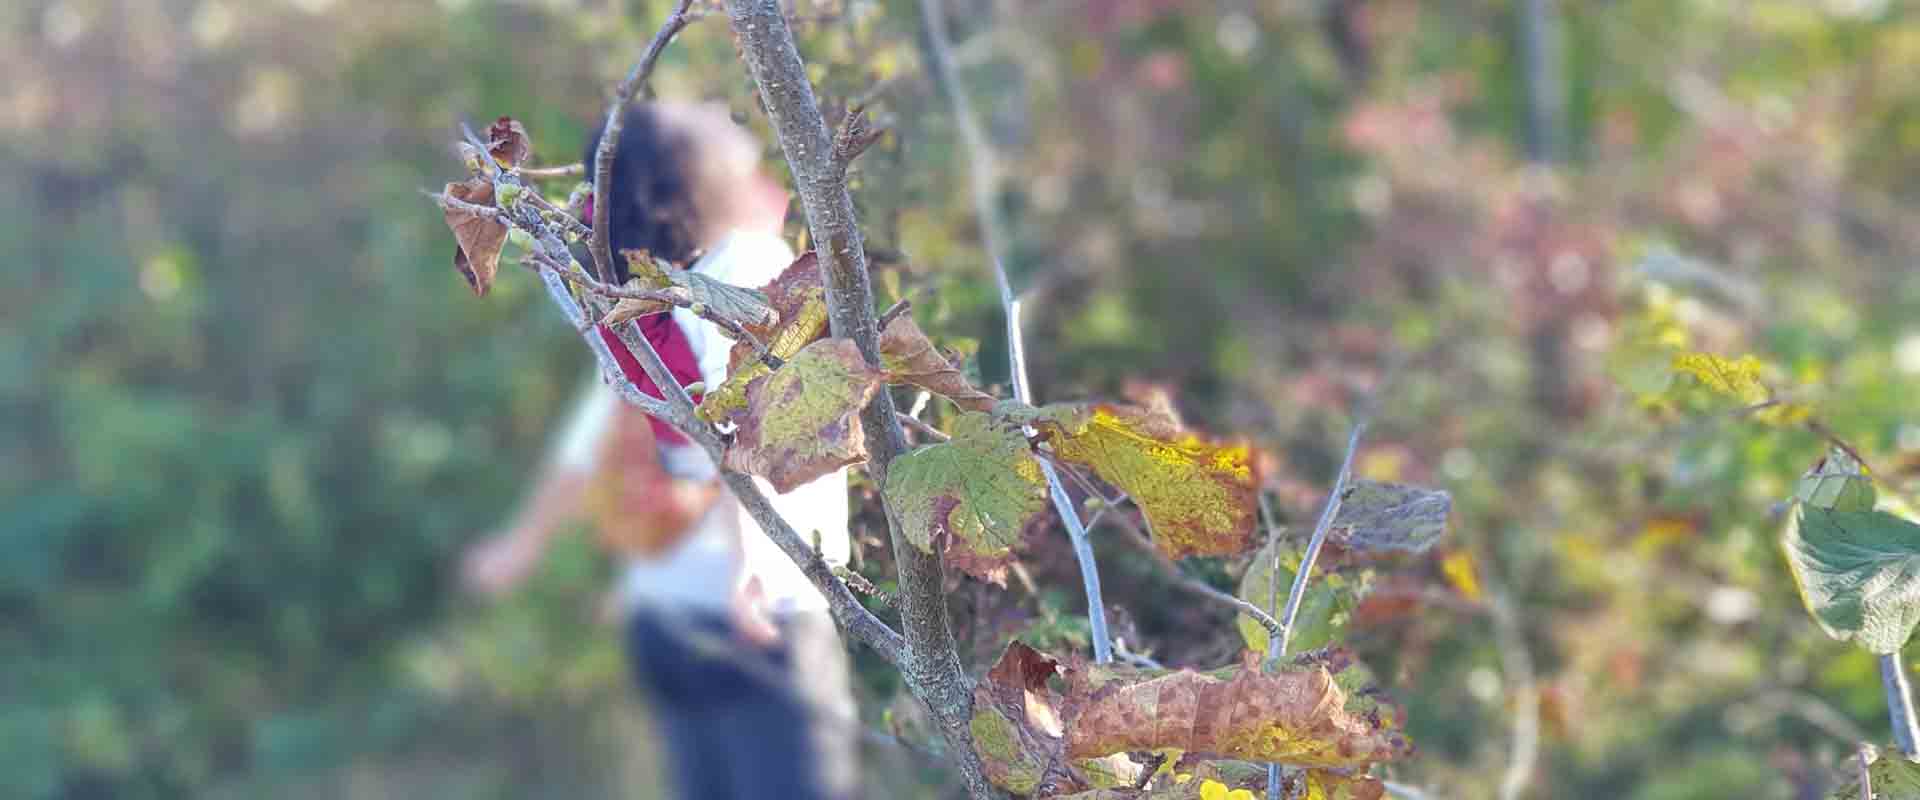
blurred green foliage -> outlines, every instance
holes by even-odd
[[[1346,635],[1405,705],[1422,754],[1392,776],[1446,796],[1492,796],[1507,771],[1521,686],[1506,659],[1516,642],[1533,657],[1543,748],[1526,797],[1816,797],[1858,738],[1887,738],[1873,659],[1825,638],[1801,610],[1778,550],[1775,508],[1823,446],[1805,429],[1734,420],[1698,404],[1647,405],[1613,381],[1606,362],[1644,328],[1678,324],[1698,350],[1777,364],[1769,378],[1903,483],[1920,463],[1920,283],[1912,269],[1920,247],[1920,12],[1874,0],[1561,3],[1570,163],[1525,164],[1521,2],[950,1],[963,77],[1002,161],[1015,282],[1029,291],[1031,370],[1043,402],[1169,387],[1191,422],[1255,437],[1278,457],[1275,497],[1289,522],[1310,518],[1360,396],[1390,379],[1360,474],[1445,486],[1456,498],[1449,547],[1471,556],[1490,595],[1516,611],[1509,632],[1426,561],[1402,577],[1455,600],[1355,617]],[[507,515],[588,361],[533,283],[509,264],[489,298],[476,302],[454,274],[441,216],[419,195],[457,173],[448,145],[458,124],[508,113],[527,122],[542,163],[570,163],[609,86],[651,34],[662,3],[145,0],[25,0],[0,9],[0,253],[0,745],[0,795],[27,797],[635,796],[657,780],[644,729],[627,707],[615,632],[592,621],[610,565],[573,536],[531,588],[501,607],[477,608],[452,585],[460,551]],[[910,295],[923,326],[966,347],[987,384],[1004,379],[1003,336],[968,194],[968,161],[926,61],[912,0],[802,0],[800,33],[830,118],[870,88],[894,133],[860,160],[855,179],[883,304]],[[1230,613],[1175,595],[1144,556],[1096,533],[1117,626],[1132,647],[1175,665],[1218,666],[1241,646]],[[1063,651],[1085,641],[1071,555],[1052,545],[1029,555],[1038,593],[956,581],[951,594],[968,664],[984,667],[1014,633]],[[765,133],[721,19],[701,21],[665,57],[655,83],[662,96],[720,99]],[[890,676],[867,664],[866,716],[915,732]],[[866,516],[862,567],[886,587],[885,555]],[[1188,569],[1230,589],[1246,564],[1217,558]],[[912,771],[891,751],[874,754],[875,773]]]

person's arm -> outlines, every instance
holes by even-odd
[[[619,401],[609,389],[595,381],[578,405],[522,508],[507,527],[469,550],[463,564],[463,578],[469,589],[491,596],[503,594],[517,587],[534,570],[555,535],[580,513],[598,455],[598,446]]]

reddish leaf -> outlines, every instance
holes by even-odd
[[[523,163],[530,157],[532,148],[526,129],[519,121],[502,115],[487,130],[489,152],[503,168],[512,169]]]

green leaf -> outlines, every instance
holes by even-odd
[[[1920,622],[1920,525],[1877,511],[1835,511],[1797,502],[1784,535],[1783,547],[1801,597],[1812,616],[1830,636],[1843,641],[1854,641],[1874,654],[1897,653]]]
[[[1310,582],[1302,599],[1289,647],[1291,652],[1304,652],[1328,646],[1341,637],[1360,597],[1343,575],[1327,574]],[[1266,610],[1272,596],[1274,569],[1273,546],[1285,547],[1282,537],[1275,536],[1273,544],[1262,548],[1242,576],[1238,597]],[[1266,628],[1248,614],[1238,614],[1236,625],[1251,651],[1263,654],[1267,651],[1269,634]],[[1278,596],[1282,605],[1293,581],[1299,558],[1298,553],[1288,552],[1283,555],[1279,571]]]
[[[945,551],[952,563],[973,575],[991,580],[996,567],[1004,564],[1027,524],[1047,509],[1044,476],[1023,435],[1013,425],[998,424],[984,413],[962,413],[956,421],[950,441],[924,446],[896,459],[888,471],[886,497],[908,539],[925,552]]]
[[[1901,757],[1896,751],[1886,750],[1867,767],[1874,800],[1920,800],[1920,765]],[[1851,763],[1844,773],[1852,778],[1839,789],[1825,796],[1827,800],[1858,800],[1864,796],[1857,775],[1857,770]]]
[[[1872,509],[1876,500],[1876,493],[1862,465],[1842,448],[1832,448],[1830,452],[1798,481],[1794,495],[1795,500],[1816,508],[1837,511],[1867,511]]]
[[[729,468],[764,477],[782,494],[847,465],[865,461],[864,433],[857,417],[879,386],[879,373],[869,368],[851,339],[826,339],[806,346],[781,368],[754,380],[746,389],[747,412],[739,417],[737,432],[723,459]]]

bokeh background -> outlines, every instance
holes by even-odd
[[[1394,578],[1405,599],[1357,609],[1345,635],[1407,706],[1420,755],[1390,774],[1437,797],[1491,797],[1518,772],[1524,797],[1818,798],[1857,741],[1888,739],[1874,660],[1822,636],[1802,611],[1776,546],[1778,501],[1823,447],[1813,434],[1641,399],[1619,380],[1636,335],[1675,324],[1712,353],[1752,353],[1897,482],[1920,458],[1920,8],[1894,0],[947,0],[957,65],[1000,169],[1010,271],[1028,295],[1031,369],[1042,400],[1168,396],[1194,425],[1254,437],[1274,454],[1281,516],[1307,518],[1334,467],[1355,406],[1380,389],[1360,474],[1443,485],[1457,500],[1448,546]],[[0,9],[0,613],[0,796],[26,798],[653,797],[660,781],[644,714],[627,694],[615,630],[595,620],[609,566],[587,535],[568,537],[525,592],[488,604],[459,590],[459,555],[508,515],[590,360],[531,279],[511,266],[488,298],[475,300],[451,268],[452,239],[422,193],[457,175],[456,126],[509,113],[528,124],[542,163],[572,162],[609,89],[654,31],[666,3],[547,0],[13,0]],[[912,0],[796,0],[797,27],[830,116],[869,92],[892,130],[855,175],[883,302],[912,295],[921,323],[967,354],[985,384],[1005,382],[1004,338],[973,208],[970,168]],[[1230,615],[1180,594],[1125,540],[1096,532],[1109,599],[1130,644],[1172,665],[1217,666],[1240,646]],[[1063,649],[1086,641],[1070,554],[1056,536],[1029,558],[1034,583],[1000,590],[955,579],[951,595],[970,667],[985,666],[1008,635]],[[721,17],[697,23],[668,51],[654,82],[664,97],[720,99],[765,133]],[[869,756],[873,797],[940,796],[941,771],[876,735]],[[880,665],[861,659],[863,712],[871,729],[915,740],[914,712]],[[884,582],[886,553],[868,516],[860,567]],[[1217,559],[1187,569],[1229,589],[1243,564]]]

